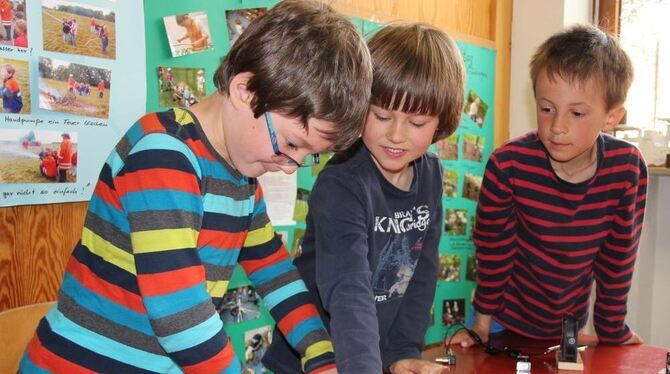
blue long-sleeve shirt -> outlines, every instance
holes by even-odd
[[[359,142],[348,154],[337,155],[321,173],[310,196],[306,231],[302,247],[302,255],[294,261],[313,296],[323,319],[331,333],[339,373],[378,373],[400,359],[420,357],[435,291],[438,268],[438,246],[441,233],[442,211],[441,197],[442,171],[439,159],[427,153],[414,162],[414,179],[408,192],[400,190],[387,181],[376,167],[368,150]],[[268,368],[281,373],[298,372],[297,355],[289,349],[284,340],[276,333],[271,348],[266,354],[264,362]]]

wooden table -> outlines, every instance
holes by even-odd
[[[517,350],[524,354],[529,356],[531,363],[531,374],[557,373],[562,374],[580,373],[617,374],[629,374],[636,373],[655,374],[665,367],[667,349],[645,344],[620,346],[597,345],[587,347],[585,351],[580,352],[584,365],[584,372],[575,371],[557,370],[555,354],[542,355],[546,348],[558,344],[559,341],[532,340],[507,332],[491,336],[491,345],[501,350],[505,347]],[[452,366],[445,366],[443,373],[470,374],[493,374],[516,373],[516,359],[503,352],[493,355],[486,353],[483,348],[478,346],[465,348],[455,345],[451,347],[457,356],[456,365]],[[445,353],[445,347],[436,347],[424,351],[424,358],[431,361],[438,357],[443,357]]]

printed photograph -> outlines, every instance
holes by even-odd
[[[28,40],[27,35],[28,31],[28,27],[26,15],[26,0],[0,0],[0,17],[2,21],[2,27],[0,31],[0,45],[8,46],[12,46],[24,48],[28,48]]]
[[[464,177],[463,192],[463,197],[474,201],[478,201],[478,198],[483,178],[482,176],[468,173],[466,173]]]
[[[456,324],[465,322],[465,299],[443,299],[443,310],[442,319],[443,325],[447,327]]]
[[[323,169],[331,158],[333,157],[334,153],[332,152],[325,152],[320,154],[319,155],[319,164],[313,165],[311,168],[311,172],[312,176],[317,176]]]
[[[0,183],[42,183],[63,182],[72,183],[76,182],[77,152],[77,141],[78,137],[76,132],[70,132],[0,129]]]
[[[31,113],[31,95],[29,73],[29,65],[28,61],[0,58],[0,77],[3,83],[0,92],[0,98],[2,101],[2,112],[6,113],[27,114]]]
[[[85,116],[107,119],[109,115],[109,99],[111,95],[111,71],[106,69],[83,65],[55,59],[45,58],[39,58],[39,107],[42,109]]]
[[[159,96],[159,105],[167,107],[183,107],[187,108],[197,103],[206,96],[205,87],[205,75],[204,68],[181,68],[175,67],[159,66],[157,69]]]
[[[476,257],[473,255],[469,255],[467,258],[466,276],[466,280],[471,281],[476,281]]]
[[[488,108],[488,104],[486,104],[474,90],[470,90],[467,96],[464,111],[469,118],[476,124],[481,128],[483,125],[484,121]]]
[[[253,20],[267,12],[267,8],[251,8],[249,9],[239,9],[226,11],[226,20],[228,32],[228,36],[230,41],[230,47],[234,44],[237,39]]]
[[[483,151],[485,143],[485,138],[472,134],[464,134],[463,149],[463,159],[478,162],[483,162]]]
[[[457,189],[459,174],[456,170],[448,169],[444,168],[443,185],[443,190],[445,197],[450,198],[457,198]]]
[[[436,152],[439,158],[446,161],[451,160],[458,160],[458,141],[459,137],[458,133],[454,133],[446,138],[436,142]]]
[[[255,374],[270,373],[262,364],[262,359],[270,344],[272,339],[272,330],[270,326],[264,326],[259,328],[247,331],[244,335],[244,342],[245,350],[244,357],[243,374]]]
[[[305,222],[308,210],[308,202],[311,191],[303,188],[297,188],[296,199],[294,210],[293,220],[300,222]]]
[[[472,241],[473,239],[473,233],[475,229],[476,225],[476,214],[470,217],[470,223],[468,231],[469,234],[468,235],[469,240]]]
[[[445,216],[445,231],[447,235],[454,236],[460,236],[466,234],[466,230],[468,218],[468,211],[465,209],[447,209]]]
[[[451,255],[439,255],[439,269],[438,278],[443,281],[452,282],[460,281],[461,256],[453,254]]]
[[[169,44],[171,49],[172,57],[177,57],[205,51],[213,48],[208,22],[207,14],[203,11],[167,16],[163,18]]]
[[[238,323],[259,318],[260,314],[260,297],[252,286],[244,286],[233,289],[229,289],[227,293],[224,295],[222,305],[221,317],[224,324],[233,323]]]
[[[112,59],[116,59],[115,22],[115,14],[114,10],[74,2],[58,0],[41,0],[43,29],[43,49],[48,51]]]
[[[292,259],[294,259],[298,257],[302,254],[302,243],[305,232],[305,230],[303,229],[296,228],[295,230],[294,228],[293,240],[290,254]]]
[[[276,230],[276,228],[275,226],[276,233],[279,237],[282,242],[287,249],[288,251],[289,249],[288,241],[289,237],[289,232],[284,230]]]

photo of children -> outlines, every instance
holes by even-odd
[[[463,159],[478,162],[482,162],[483,158],[483,152],[485,140],[484,137],[477,136],[472,134],[464,134],[463,149]]]
[[[476,259],[474,255],[469,255],[467,258],[466,276],[466,280],[471,281],[476,281]]]
[[[466,173],[464,178],[463,193],[463,197],[471,200],[478,201],[479,192],[481,187],[483,177],[479,175],[469,174],[471,173]]]
[[[469,118],[481,128],[483,125],[486,114],[488,109],[488,105],[478,96],[474,90],[470,90],[467,96],[466,103],[464,109],[464,111]]]
[[[208,23],[207,15],[204,11],[168,16],[163,18],[172,55],[172,57],[176,57],[204,51],[213,48]]]
[[[436,152],[439,158],[443,160],[458,160],[458,142],[459,136],[457,133],[453,133],[453,134],[446,138],[437,142],[436,143]]]
[[[250,320],[257,319],[260,315],[260,297],[252,286],[243,286],[233,289],[229,289],[227,293],[224,295],[222,303],[221,317],[224,324],[238,323]]]
[[[461,256],[457,255],[439,255],[439,268],[438,279],[449,282],[453,282],[460,281]]]
[[[2,101],[2,107],[1,111],[4,113],[10,113],[27,114],[31,112],[30,102],[29,71],[29,65],[27,61],[10,59],[0,58],[0,79],[2,79],[2,88],[0,88],[0,98]]]
[[[466,230],[468,218],[468,213],[466,209],[447,209],[445,217],[445,231],[448,235],[453,236],[466,235]]]
[[[252,20],[267,12],[267,8],[252,8],[250,9],[239,9],[226,11],[226,20],[230,45],[232,46],[237,39],[248,26]]]
[[[27,39],[27,25],[25,9],[25,0],[0,0],[0,22],[2,26],[0,29],[0,45],[6,45],[27,48],[28,44]]]
[[[294,210],[293,219],[298,222],[305,222],[308,210],[308,203],[309,197],[311,192],[309,190],[302,188],[298,188],[296,195],[296,201]]]
[[[0,183],[39,183],[62,182],[76,182],[76,174],[73,168],[76,164],[77,144],[77,133],[71,132],[28,130],[22,130],[0,129]]]
[[[298,257],[302,254],[302,243],[305,232],[305,230],[303,229],[296,228],[294,231],[292,246],[292,250],[290,252],[291,258],[294,259]]]
[[[48,51],[82,55],[111,59],[116,59],[115,16],[114,10],[59,0],[42,0],[43,44],[44,50]]]
[[[443,308],[442,321],[444,326],[448,327],[454,324],[463,323],[465,322],[465,299],[443,299]]]
[[[183,107],[187,108],[197,103],[205,97],[204,80],[204,69],[200,68],[183,68],[158,66],[157,71],[159,86],[159,105],[166,107]]]
[[[106,69],[72,63],[60,60],[47,58],[39,58],[39,107],[48,110],[107,119],[109,115],[109,107],[111,71]]]
[[[455,198],[457,195],[457,188],[459,175],[457,171],[450,169],[444,169],[443,184],[443,192],[446,198]]]
[[[264,326],[259,328],[247,331],[244,335],[244,339],[245,353],[244,352],[245,361],[242,372],[244,374],[257,374],[268,373],[269,371],[263,366],[261,361],[271,342],[272,334],[271,326]]]

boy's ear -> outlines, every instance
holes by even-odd
[[[626,113],[626,109],[622,106],[611,109],[607,116],[607,120],[605,125],[602,130],[608,132],[613,130],[621,121]]]
[[[250,107],[251,102],[254,96],[252,92],[249,91],[248,86],[249,81],[253,77],[253,73],[247,72],[243,72],[235,75],[231,80],[229,88],[229,98],[234,107],[238,109],[242,108],[244,106]]]

